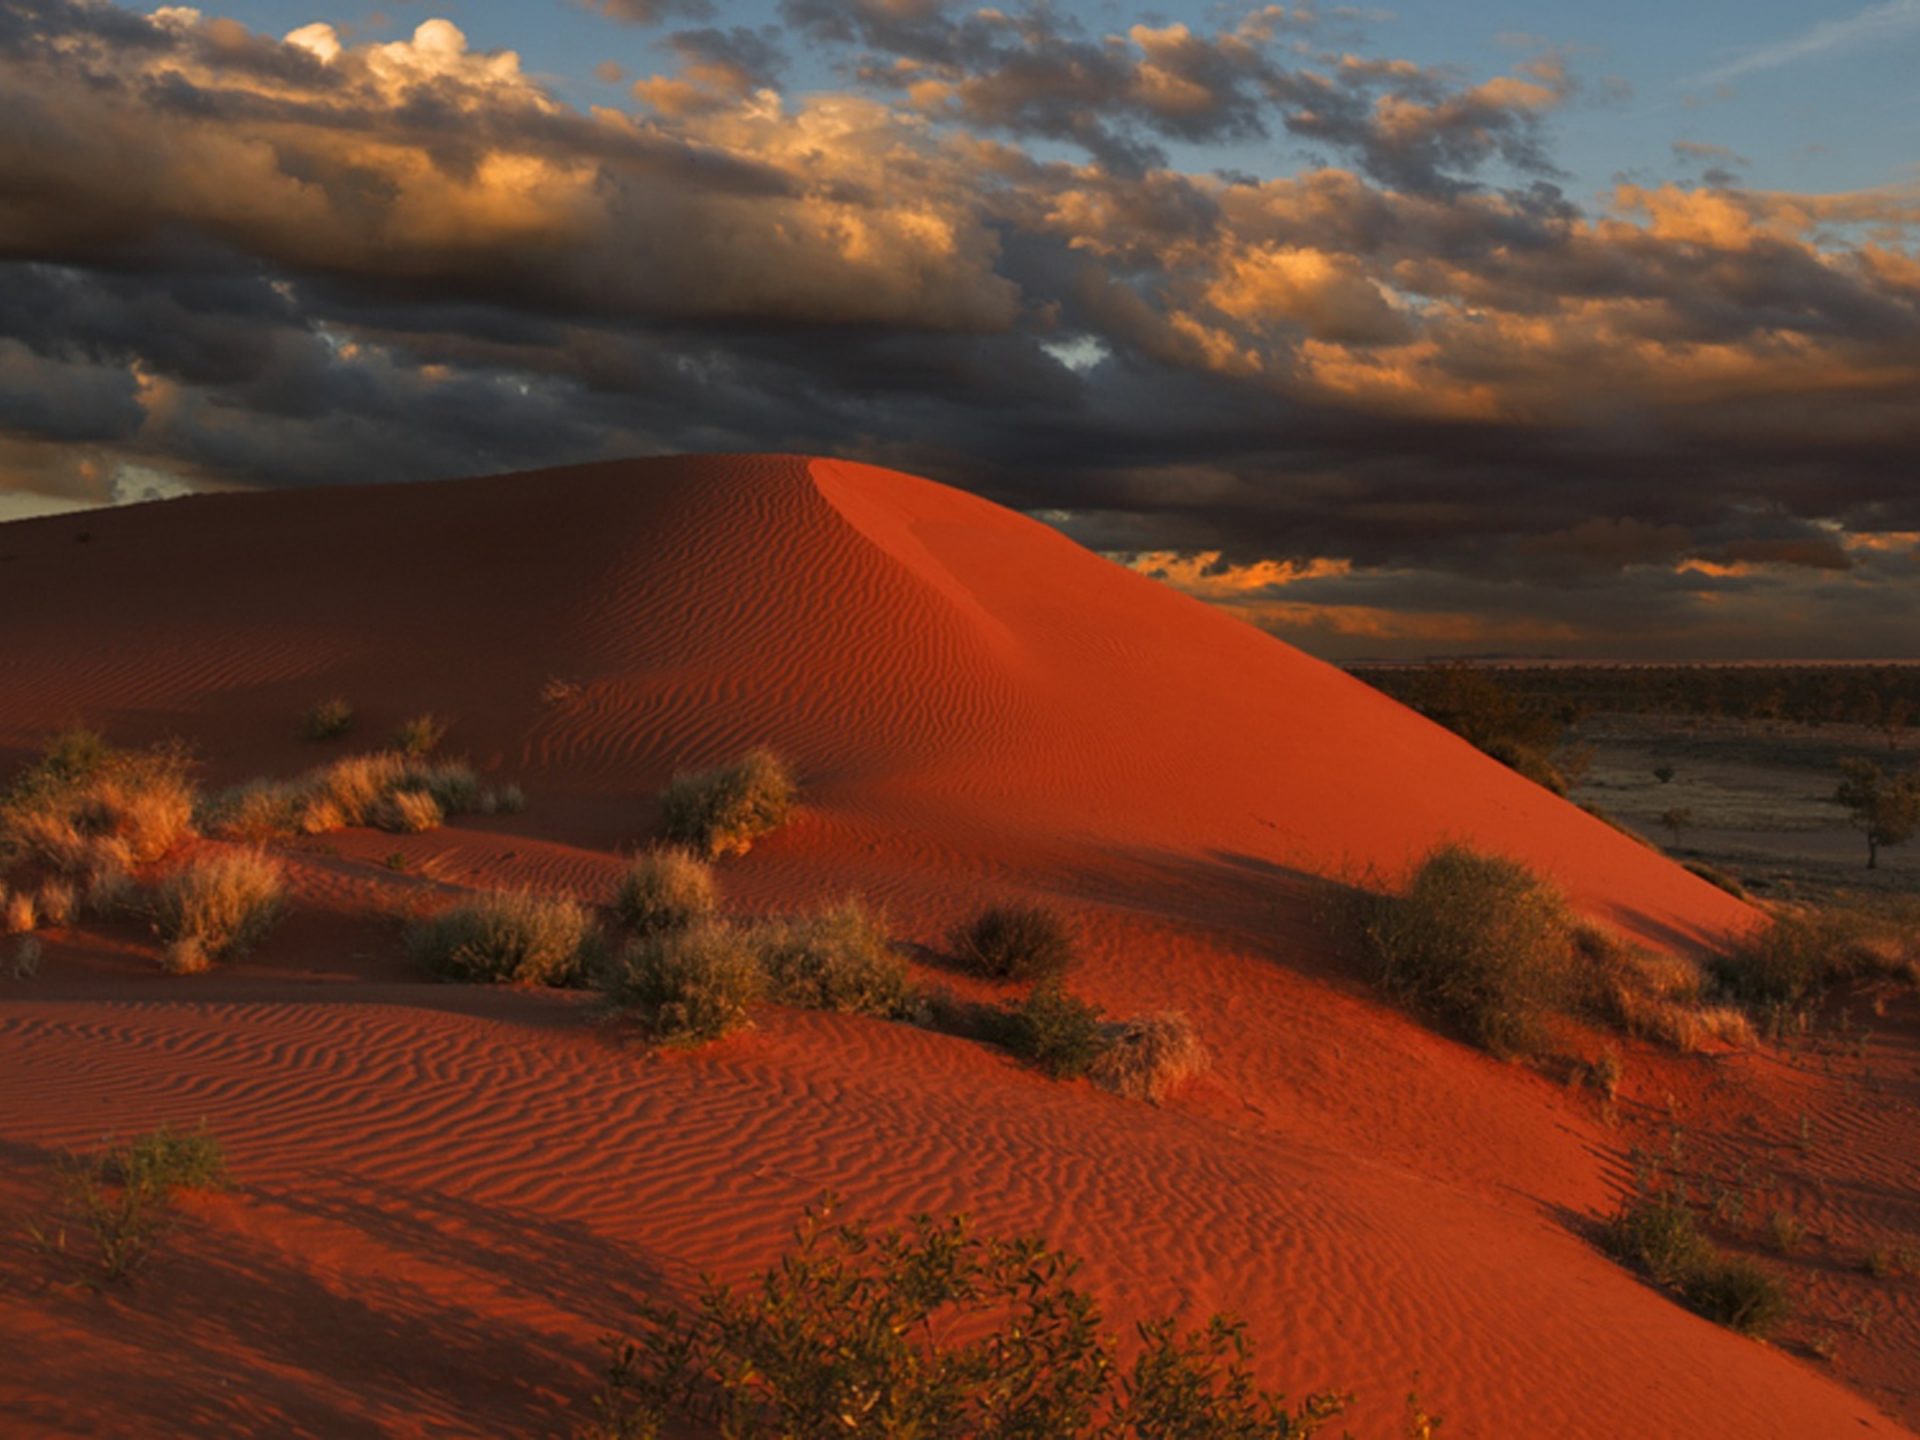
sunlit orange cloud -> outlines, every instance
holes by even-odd
[[[1746,562],[1722,563],[1690,556],[1673,566],[1673,573],[1680,575],[1695,574],[1717,579],[1746,577],[1754,573],[1760,567]]]
[[[1457,612],[1402,611],[1368,606],[1321,605],[1299,602],[1263,602],[1234,607],[1233,612],[1266,630],[1286,638],[1318,636],[1482,648],[1490,646],[1536,648],[1590,638],[1581,627],[1561,622],[1488,616]]]
[[[1120,557],[1128,567],[1202,599],[1219,600],[1233,599],[1305,581],[1344,576],[1352,571],[1350,560],[1319,556],[1303,561],[1266,559],[1243,565],[1223,564],[1221,551],[1188,552],[1158,551]]]

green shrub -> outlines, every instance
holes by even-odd
[[[1077,959],[1071,935],[1058,912],[1042,905],[1004,904],[986,908],[955,934],[952,944],[957,958],[966,969],[992,979],[1038,980],[1062,976]]]
[[[1085,1076],[1113,1042],[1098,1007],[1074,997],[1056,980],[1039,983],[1021,1005],[1000,1014],[994,1025],[997,1040],[1008,1050],[1059,1080]]]
[[[810,1210],[796,1230],[794,1246],[744,1294],[709,1284],[691,1316],[660,1305],[643,1306],[637,1338],[609,1337],[610,1364],[591,1436],[626,1439],[655,1435],[664,1416],[676,1416],[705,1432],[756,1440],[784,1437],[1027,1437],[1031,1440],[1258,1440],[1304,1440],[1343,1412],[1351,1396],[1312,1394],[1297,1409],[1253,1384],[1245,1329],[1222,1316],[1183,1336],[1168,1319],[1139,1326],[1140,1348],[1131,1366],[1123,1366],[1094,1299],[1073,1286],[1078,1263],[1036,1238],[980,1238],[963,1215],[941,1221],[923,1215],[892,1231],[829,1223],[830,1209]]]
[[[677,774],[661,795],[664,834],[669,841],[688,846],[710,858],[731,854],[745,854],[755,840],[778,829],[789,818],[794,804],[795,785],[785,766],[770,751],[755,748],[735,764],[706,771]]]
[[[1108,1031],[1103,1049],[1093,1061],[1088,1072],[1095,1083],[1124,1096],[1158,1102],[1191,1079],[1204,1072],[1210,1063],[1208,1053],[1188,1019],[1176,1011],[1129,1019]]]
[[[656,932],[634,938],[603,973],[601,984],[606,996],[618,1009],[633,1014],[655,1039],[684,1045],[715,1039],[748,1024],[751,1006],[764,994],[765,977],[747,938],[734,928],[719,922],[702,922],[683,930]]]
[[[758,925],[749,933],[775,1000],[815,1009],[889,1017],[901,1015],[909,1009],[914,994],[905,960],[894,950],[883,919],[854,899],[849,899],[812,916]]]
[[[171,973],[198,973],[215,961],[244,953],[264,936],[278,916],[286,883],[280,864],[259,851],[243,850],[202,855],[164,878],[157,887],[153,902],[154,925],[169,946],[163,963]]]
[[[634,857],[622,879],[615,898],[615,909],[621,920],[639,935],[682,929],[713,914],[719,901],[711,867],[690,850],[679,846],[658,846]]]
[[[304,717],[302,728],[306,738],[316,742],[330,741],[345,735],[352,726],[354,715],[353,707],[344,697],[335,696],[317,702]]]
[[[408,950],[419,963],[446,979],[528,985],[561,986],[583,983],[602,956],[602,942],[596,923],[587,908],[570,899],[501,890],[458,904],[409,928]]]
[[[420,759],[432,753],[444,740],[449,728],[446,722],[428,711],[405,720],[394,730],[393,743],[396,749],[409,758]]]
[[[177,1133],[164,1126],[148,1134],[85,1156],[70,1156],[60,1168],[57,1201],[49,1215],[28,1225],[28,1236],[45,1255],[86,1269],[105,1281],[126,1281],[145,1263],[171,1224],[173,1200],[179,1191],[223,1188],[227,1182],[226,1160],[220,1144],[206,1129]]]
[[[1501,1057],[1538,1053],[1543,1044],[1543,1021],[1574,1000],[1573,928],[1565,904],[1555,889],[1515,862],[1447,844],[1427,856],[1401,897],[1358,897],[1350,923],[1374,961],[1381,984],[1421,1008],[1460,1027],[1473,1043]]]
[[[1785,1318],[1790,1308],[1784,1285],[1751,1261],[1722,1253],[1702,1234],[1692,1210],[1672,1194],[1648,1194],[1627,1201],[1609,1225],[1604,1238],[1608,1249],[1619,1259],[1641,1270],[1658,1284],[1675,1292],[1688,1307],[1709,1319],[1749,1336],[1764,1337]]]

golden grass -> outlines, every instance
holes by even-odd
[[[1134,1018],[1121,1023],[1110,1034],[1108,1046],[1094,1062],[1089,1073],[1095,1083],[1126,1097],[1159,1102],[1207,1069],[1212,1061],[1190,1021],[1181,1012],[1165,1012]]]
[[[231,850],[200,856],[166,876],[156,888],[152,904],[155,928],[168,944],[163,963],[171,973],[198,973],[219,960],[242,954],[262,939],[278,916],[285,887],[284,873],[278,862],[256,850]]]

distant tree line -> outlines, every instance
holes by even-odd
[[[1596,713],[1684,715],[1817,726],[1830,723],[1859,725],[1882,730],[1894,744],[1910,725],[1920,724],[1920,664],[1846,665],[1491,665],[1452,662],[1421,666],[1351,666],[1350,673],[1438,720],[1425,706],[1436,694],[1459,688],[1468,673],[1505,694],[1514,708],[1533,714],[1578,717]]]

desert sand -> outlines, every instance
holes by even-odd
[[[135,1287],[103,1294],[56,1284],[13,1225],[0,1238],[0,1432],[28,1435],[566,1435],[594,1386],[599,1337],[645,1296],[687,1297],[702,1272],[742,1279],[773,1256],[800,1208],[826,1190],[872,1221],[957,1209],[1075,1250],[1113,1319],[1231,1310],[1251,1323],[1268,1383],[1355,1390],[1354,1434],[1394,1436],[1410,1384],[1455,1436],[1897,1436],[1916,1418],[1913,1287],[1837,1367],[1715,1328],[1605,1258],[1591,1232],[1630,1181],[1629,1130],[1545,1075],[1483,1056],[1380,999],[1314,922],[1326,879],[1392,879],[1445,838],[1515,857],[1556,879],[1587,915],[1647,943],[1696,951],[1744,933],[1757,913],[1333,668],[975,496],[878,468],[795,456],[636,461],[447,483],[208,496],[0,527],[0,762],[13,767],[78,716],[124,744],[185,737],[214,785],[316,764],[296,718],[321,695],[352,696],[370,736],[423,709],[452,718],[449,748],[528,792],[528,810],[404,838],[362,830],[278,846],[295,880],[293,913],[257,952],[202,977],[162,976],[152,939],[128,924],[50,933],[38,978],[0,983],[0,1214],[32,1209],[61,1147],[203,1117],[229,1148],[239,1187],[205,1199]],[[606,901],[670,774],[762,743],[792,762],[805,802],[797,821],[719,869],[731,905],[770,914],[853,892],[885,906],[899,939],[937,951],[954,922],[988,899],[1043,898],[1071,914],[1088,955],[1073,988],[1115,1013],[1184,1010],[1216,1057],[1212,1072],[1160,1107],[1046,1079],[983,1045],[894,1023],[768,1008],[753,1031],[689,1053],[654,1052],[598,1021],[583,995],[424,983],[406,962],[391,917],[471,889],[508,883]],[[1632,1046],[1628,1111],[1685,1113],[1710,1144],[1817,1126],[1807,1164],[1835,1235],[1913,1223],[1913,1086],[1870,1094],[1755,1053],[1667,1059]],[[1911,1078],[1920,1023],[1897,1007],[1875,1043]]]

